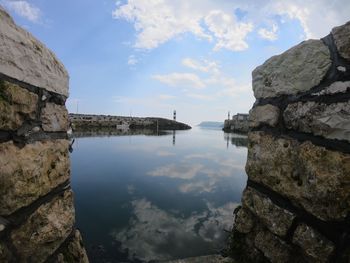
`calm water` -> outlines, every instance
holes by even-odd
[[[220,130],[194,128],[189,131],[168,132],[159,136],[141,135],[108,136],[104,135],[76,138],[71,158],[72,166],[72,184],[75,196],[77,227],[81,230],[91,262],[132,262],[175,259],[193,256],[212,254],[222,249],[227,237],[225,229],[229,230],[232,226],[234,209],[240,202],[241,194],[246,183],[246,175],[244,169],[247,151],[246,147],[247,139],[243,136],[224,133]]]

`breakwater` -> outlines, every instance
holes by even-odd
[[[73,199],[73,193],[70,187],[70,164],[68,148],[70,143],[67,139],[68,115],[65,104],[68,94],[68,73],[53,53],[26,31],[16,25],[4,9],[0,5],[0,168],[0,262],[88,262],[80,233],[75,227],[75,213]]]
[[[242,199],[242,207],[236,210],[235,223],[230,244],[232,254],[241,262],[349,262],[350,255],[350,96],[350,22],[342,26],[334,28],[330,34],[320,40],[307,40],[279,55],[272,57],[253,71],[253,88],[256,101],[250,113],[250,132],[248,138],[248,157],[246,165],[248,180]]]
[[[163,118],[149,117],[130,117],[122,116],[100,115],[78,114],[69,114],[69,120],[71,124],[73,130],[79,131],[94,128],[111,128],[123,130],[132,129],[165,130],[183,130],[192,129],[189,125],[176,121]]]

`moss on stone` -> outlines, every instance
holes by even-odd
[[[4,80],[0,80],[0,101],[6,101],[6,102],[8,101],[8,97],[6,93],[7,87],[6,82]]]

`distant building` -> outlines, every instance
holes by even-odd
[[[249,114],[245,114],[239,113],[237,114],[232,116],[232,119],[225,120],[223,130],[227,132],[234,132],[247,133],[249,129],[249,124],[248,122]]]

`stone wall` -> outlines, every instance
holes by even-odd
[[[16,25],[0,5],[0,168],[0,262],[88,262],[85,251],[81,244],[81,237],[79,231],[74,228],[75,218],[73,199],[73,194],[69,184],[70,176],[69,143],[67,139],[68,113],[65,107],[65,102],[68,95],[68,75],[63,65],[57,60],[56,56],[30,34]]]
[[[256,102],[250,113],[250,128],[246,169],[248,176],[248,182],[242,198],[242,207],[235,211],[236,215],[231,244],[231,251],[242,262],[350,262],[350,22],[342,26],[334,28],[330,34],[321,40],[307,40],[279,55],[272,57],[253,71],[253,88]]]

